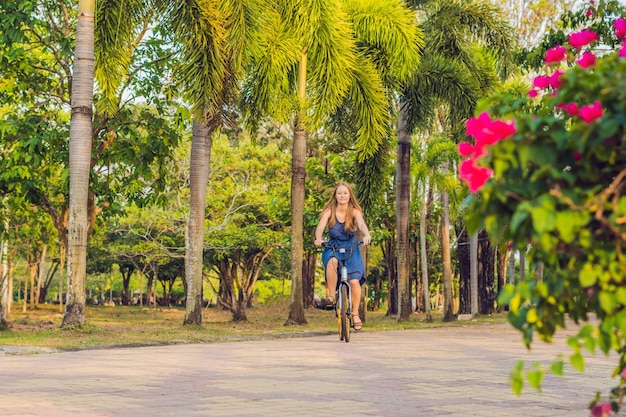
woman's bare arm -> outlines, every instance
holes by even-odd
[[[371,242],[371,238],[369,230],[365,222],[361,211],[357,210],[355,213],[355,216],[359,230],[363,233],[363,242],[366,246],[367,245]]]
[[[323,233],[328,223],[330,215],[330,209],[325,209],[320,216],[320,220],[316,229],[315,234],[315,239],[314,244],[319,247],[323,241]]]

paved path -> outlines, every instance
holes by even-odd
[[[507,375],[519,358],[549,364],[558,352],[570,354],[561,337],[556,346],[537,342],[529,354],[521,343],[520,334],[506,325],[384,332],[362,332],[354,334],[350,343],[340,342],[337,336],[325,336],[228,343],[95,350],[0,357],[0,416],[154,417],[235,416],[365,416],[406,417],[433,416],[476,417],[480,416],[553,417],[588,416],[587,405],[596,391],[606,392],[617,382],[610,377],[614,362],[600,354],[589,358],[585,375],[567,368],[565,378],[546,375],[542,394],[526,389],[521,398],[512,395]]]

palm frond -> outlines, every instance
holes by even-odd
[[[478,99],[482,92],[476,79],[465,66],[453,60],[430,55],[425,56],[418,70],[408,84],[403,93],[407,100],[407,107],[410,130],[419,129],[429,129],[436,115],[435,111],[439,103],[446,103],[448,108],[456,114],[463,114],[467,117],[471,116]]]
[[[375,218],[375,208],[381,203],[386,187],[386,182],[388,178],[389,163],[390,141],[388,136],[372,155],[356,162],[355,193],[363,209],[366,218]]]
[[[356,143],[357,159],[362,160],[375,154],[384,140],[389,134],[389,106],[380,77],[373,65],[364,57],[359,55],[354,73],[354,81],[350,85],[349,89],[354,118],[359,121],[356,136]]]
[[[149,3],[139,0],[101,0],[96,2],[95,43],[95,61],[94,76],[101,92],[101,97],[96,104],[96,111],[103,113],[112,114],[118,110],[120,94],[120,88],[127,79],[131,62],[132,52],[136,47],[139,34],[146,29],[148,14]]]
[[[504,78],[516,71],[513,54],[516,44],[514,32],[500,8],[486,1],[437,0],[423,3],[427,16],[424,22],[424,33],[429,34],[438,34],[427,39],[427,47],[432,50],[442,50],[452,56],[458,56],[462,51],[463,43],[476,41],[492,49],[498,58],[497,65],[499,75]]]
[[[249,126],[253,131],[263,116],[270,115],[281,121],[286,121],[292,114],[296,107],[295,98],[293,92],[295,88],[295,74],[303,47],[302,42],[291,29],[288,22],[281,18],[280,14],[268,10],[265,14],[263,25],[265,29],[252,58],[252,63],[247,71],[248,75],[243,83],[241,106]]]
[[[322,0],[306,0],[303,9],[308,11],[309,18],[306,22],[308,34],[305,45],[305,49],[309,62],[307,78],[307,96],[311,98],[308,104],[310,120],[312,127],[320,125],[326,116],[336,109],[341,103],[344,97],[348,92],[348,87],[354,74],[357,58],[356,45],[346,13],[341,7],[339,3]]]
[[[401,82],[405,81],[419,64],[420,54],[424,46],[424,35],[416,20],[415,14],[399,0],[349,0],[342,2],[352,23],[355,36],[359,41],[359,48],[371,52],[380,63],[377,67],[379,71],[383,73],[389,71],[391,78]]]
[[[223,90],[223,81],[229,74],[229,66],[226,42],[226,18],[216,3],[208,0],[194,0],[181,2],[171,0],[164,11],[166,24],[175,39],[180,42],[180,63],[175,69],[176,80],[183,85],[183,93],[185,97],[191,104],[196,118],[202,118],[207,112],[216,113],[221,105]]]

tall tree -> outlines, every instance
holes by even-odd
[[[439,131],[458,139],[463,121],[472,115],[478,98],[486,94],[497,83],[496,72],[503,78],[512,72],[513,64],[513,33],[500,9],[487,3],[475,1],[467,2],[455,0],[415,0],[410,2],[422,18],[421,22],[426,38],[426,46],[422,58],[422,62],[402,93],[406,103],[400,116],[411,133],[416,130],[429,131]],[[449,252],[444,254],[444,288],[449,289],[447,296],[451,298],[452,278]],[[454,317],[451,312],[444,311],[444,320],[450,320]],[[403,169],[397,176],[407,177],[411,171]],[[443,238],[449,229],[449,224],[442,224]],[[448,195],[442,195],[442,202],[448,202]],[[397,192],[406,199],[408,192]],[[444,304],[451,309],[452,299]],[[447,161],[441,166],[445,169],[450,165]],[[449,246],[449,242],[444,242],[443,251]],[[492,51],[488,53],[480,47],[487,47]],[[401,215],[408,217],[409,213],[402,210]],[[449,213],[449,208],[444,207],[444,213]],[[405,180],[397,182],[404,185]],[[398,201],[400,207],[406,206]],[[407,289],[405,284],[400,290]],[[397,222],[401,221],[399,214]]]
[[[443,134],[434,136],[422,137],[419,143],[413,145],[413,149],[417,150],[416,155],[412,162],[412,181],[419,185],[421,190],[415,193],[414,199],[419,199],[420,219],[420,254],[422,270],[423,297],[426,308],[426,319],[431,321],[430,308],[430,284],[428,276],[428,256],[426,247],[427,233],[426,227],[427,219],[427,209],[429,205],[429,187],[439,190],[451,192],[458,187],[458,182],[450,172],[443,172],[438,169],[445,161],[449,161],[457,152],[455,143]]]
[[[202,321],[202,275],[207,185],[209,174],[212,135],[224,124],[224,108],[234,103],[244,66],[254,47],[257,34],[258,19],[264,14],[259,8],[261,2],[253,0],[242,0],[214,2],[169,0],[162,2],[165,26],[171,30],[173,39],[180,47],[180,65],[175,69],[182,86],[182,95],[192,107],[193,127],[190,167],[190,202],[186,241],[186,253],[185,268],[187,295],[184,325],[200,325]]]
[[[43,209],[51,218],[57,230],[60,262],[64,265],[68,234],[69,211],[68,154],[68,131],[72,122],[68,113],[72,93],[77,94],[81,89],[72,73],[73,49],[77,12],[70,0],[47,0],[30,4],[9,2],[0,4],[4,56],[9,58],[1,61],[0,70],[5,78],[14,81],[6,85],[29,85],[28,94],[14,94],[2,85],[2,104],[9,102],[9,111],[3,114],[3,127],[0,132],[9,157],[1,159],[0,189]],[[89,187],[87,197],[88,235],[92,229],[97,217],[105,208],[114,206],[122,195],[129,200],[146,200],[154,198],[159,182],[168,173],[150,164],[160,155],[164,155],[177,140],[176,128],[163,120],[169,116],[169,108],[165,106],[159,77],[153,76],[158,55],[162,53],[157,41],[148,46],[140,42],[147,31],[147,16],[143,1],[131,0],[120,3],[102,0],[97,2],[98,23],[94,29],[94,75],[98,80],[98,96],[90,130],[92,148],[89,153]],[[142,95],[150,105],[133,106],[133,98]],[[80,106],[85,112],[88,106]]]
[[[286,244],[289,232],[283,220],[289,207],[288,186],[284,180],[289,174],[289,157],[274,144],[260,145],[243,136],[234,145],[228,143],[235,140],[231,137],[227,138],[222,135],[214,140],[215,152],[221,156],[213,165],[209,190],[213,197],[209,203],[209,213],[207,217],[207,236],[205,240],[205,260],[219,273],[221,294],[218,302],[221,306],[229,309],[235,321],[247,321],[246,308],[252,300],[256,283],[260,276],[268,257],[277,248]]]
[[[6,210],[2,210],[2,216],[0,216],[1,223],[0,226],[0,330],[6,330],[8,326],[7,320],[8,316],[9,281],[8,278],[8,235],[9,221]],[[3,207],[7,207],[7,205],[3,203]]]
[[[306,147],[306,132],[328,126],[333,117],[349,116],[361,159],[375,154],[388,133],[389,102],[385,96],[382,68],[388,68],[388,74],[407,73],[407,68],[417,63],[417,54],[413,45],[417,34],[413,16],[399,1],[389,0],[374,2],[368,0],[334,1],[304,0],[296,1],[281,0],[274,3],[273,14],[266,10],[268,30],[263,51],[258,57],[245,89],[245,102],[248,114],[254,119],[265,113],[292,120],[294,130],[294,139],[292,153],[292,235],[291,239],[292,263],[292,300],[287,324],[306,324],[302,293],[303,218]],[[342,113],[338,109],[350,109]]]
[[[87,199],[89,192],[89,179],[91,164],[91,145],[93,102],[94,70],[94,34],[95,0],[79,0],[77,29],[71,99],[72,112],[71,117],[69,155],[70,185],[69,226],[68,231],[68,284],[67,303],[63,321],[63,327],[81,325],[85,323],[85,305],[86,253],[89,225],[87,209]]]

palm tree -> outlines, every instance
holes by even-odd
[[[423,30],[427,37],[422,62],[403,92],[403,99],[399,117],[397,183],[399,187],[409,187],[410,159],[409,132],[436,130],[449,132],[453,136],[458,135],[463,121],[472,115],[478,98],[486,94],[497,82],[496,72],[502,77],[506,77],[513,68],[512,52],[514,44],[512,30],[498,8],[486,2],[465,2],[457,0],[411,0],[411,4],[421,18]],[[408,240],[400,243],[400,227],[407,229],[409,214],[405,199],[409,198],[409,190],[397,189],[398,255],[398,274],[400,297],[399,320],[407,320],[410,313],[408,249]],[[452,280],[448,240],[444,245],[444,321],[453,320],[452,303]],[[449,228],[449,216],[444,216],[442,239],[446,239]],[[442,196],[444,214],[448,213],[448,196],[444,190]],[[481,46],[490,47],[488,54]]]
[[[125,79],[130,62],[129,46],[135,41],[136,26],[145,19],[146,4],[139,0],[128,0],[122,4],[109,0],[99,0],[96,8],[96,0],[79,0],[74,65],[70,89],[71,99],[71,111],[69,157],[70,184],[69,217],[67,232],[67,303],[62,323],[63,327],[79,326],[85,323],[85,304],[86,254],[87,242],[91,227],[90,219],[95,217],[94,199],[89,189],[89,180],[92,167],[95,161],[92,157],[92,152],[94,89],[94,74],[98,81],[101,91],[101,107],[105,121],[118,103],[116,99],[120,86]],[[96,15],[98,16],[98,27],[94,26]],[[63,258],[64,247],[61,247],[61,257]]]
[[[8,210],[2,210],[2,227],[0,227],[0,330],[6,330],[8,326],[7,318],[9,313],[9,291],[8,268],[8,235],[9,225]],[[7,207],[6,203],[7,199],[3,197],[3,208]]]
[[[69,156],[70,184],[70,206],[68,244],[68,284],[67,303],[62,326],[67,327],[85,324],[85,306],[86,252],[89,224],[87,212],[87,198],[89,191],[89,178],[91,166],[93,86],[94,82],[94,34],[95,0],[78,0],[78,17],[71,99],[71,114]]]
[[[388,114],[389,103],[384,90],[384,77],[407,75],[409,70],[417,61],[417,52],[413,42],[419,37],[412,14],[397,0],[382,0],[375,3],[367,0],[333,1],[305,0],[282,0],[275,2],[272,11],[266,10],[267,30],[265,47],[257,60],[245,88],[244,101],[247,112],[253,121],[263,114],[271,114],[284,119],[292,119],[294,130],[291,195],[292,199],[291,252],[292,300],[287,324],[306,324],[302,291],[303,221],[306,148],[306,131],[329,126],[327,121],[338,115],[339,108],[350,109],[341,115],[348,114],[355,127],[356,145],[361,157],[373,155],[388,134]]]
[[[451,191],[458,187],[458,181],[451,172],[441,172],[437,168],[457,155],[456,145],[447,136],[439,135],[430,138],[423,137],[418,145],[416,158],[411,162],[412,177],[414,177],[417,189],[415,193],[414,199],[419,196],[421,200],[419,205],[420,211],[420,223],[419,227],[420,245],[420,265],[422,269],[422,283],[426,320],[430,322],[432,318],[430,311],[430,291],[428,275],[428,268],[426,242],[426,224],[429,189],[430,187],[441,190]]]
[[[252,49],[255,36],[256,17],[264,14],[257,7],[259,2],[246,0],[221,2],[185,1],[170,0],[162,2],[165,24],[171,31],[174,41],[180,44],[180,65],[175,69],[183,87],[183,96],[192,105],[193,119],[192,146],[190,160],[190,204],[186,238],[185,275],[187,282],[186,310],[184,320],[184,325],[200,325],[202,321],[203,252],[207,186],[209,174],[212,136],[223,124],[223,108],[234,101],[244,65],[249,54],[244,48]]]

